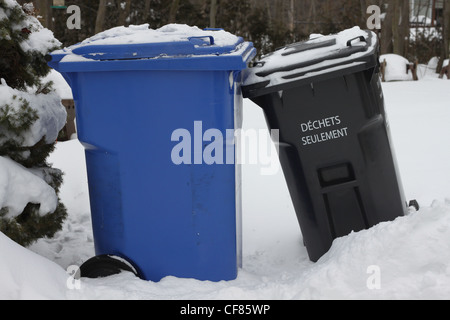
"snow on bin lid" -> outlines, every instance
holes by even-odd
[[[376,36],[373,32],[362,30],[357,26],[334,35],[325,36],[315,34],[311,35],[309,40],[289,45],[263,57],[254,67],[246,71],[244,86],[244,96],[251,97],[257,90],[259,95],[263,92],[270,92],[280,90],[289,83],[294,83],[298,86],[298,81],[310,81],[310,78],[323,79],[334,77],[333,72],[344,72],[342,70],[360,66],[362,70],[368,68],[368,64],[376,65],[376,58],[374,54],[377,50],[378,44]]]
[[[150,29],[148,23],[138,26],[118,27],[102,32],[75,45],[52,53],[53,62],[83,62],[149,59],[166,58],[186,58],[227,55],[239,57],[241,62],[253,58],[255,51],[252,44],[236,36],[221,29],[210,29],[202,30],[197,27],[177,24],[170,24],[156,30]]]

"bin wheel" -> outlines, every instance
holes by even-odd
[[[100,255],[92,258],[87,261],[81,265],[80,270],[81,277],[93,279],[109,277],[110,276],[119,274],[122,272],[132,272],[135,276],[140,277],[139,273],[135,267],[130,263],[124,259],[116,256],[110,255]]]

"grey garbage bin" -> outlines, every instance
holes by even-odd
[[[243,88],[244,97],[250,98],[264,110],[270,129],[280,129],[280,159],[310,258],[315,262],[329,250],[335,238],[347,235],[351,232],[366,229],[384,221],[391,221],[406,213],[407,208],[394,156],[384,104],[383,94],[379,77],[378,42],[375,34],[356,27],[331,36],[317,36],[309,40],[287,46],[263,58],[247,73]]]

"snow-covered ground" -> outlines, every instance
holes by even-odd
[[[42,239],[28,249],[21,248],[0,233],[0,299],[231,299],[235,300],[297,299],[450,299],[450,81],[430,78],[416,82],[395,82],[383,84],[391,128],[406,195],[408,199],[417,199],[421,206],[420,211],[361,232],[336,240],[330,252],[315,264],[309,261],[282,173],[274,176],[261,176],[257,165],[244,165],[243,212],[243,267],[235,281],[217,283],[168,277],[157,283],[143,281],[127,273],[99,280],[81,279],[81,288],[72,290],[76,284],[68,276],[66,269],[72,265],[78,265],[94,255],[92,229],[90,223],[89,200],[83,150],[79,142],[75,140],[58,144],[49,161],[66,173],[61,197],[69,212],[69,217],[62,231],[53,239]],[[266,128],[262,111],[255,105],[246,99],[244,128]]]

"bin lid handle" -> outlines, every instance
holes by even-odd
[[[211,46],[215,44],[215,40],[213,36],[192,36],[194,37],[189,37],[188,40],[195,45],[197,45],[204,46],[209,45]],[[209,39],[209,43],[207,43],[206,44],[205,39]]]
[[[351,38],[353,39],[348,40],[347,45],[348,47],[352,47],[352,42],[356,40],[361,40],[359,41],[367,43],[367,41],[365,37],[363,36],[358,36],[360,37]]]

